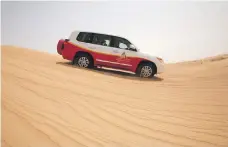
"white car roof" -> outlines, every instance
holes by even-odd
[[[74,30],[73,33],[85,32],[90,33],[102,34],[107,35],[114,36],[127,39],[128,40],[126,37],[114,34],[102,32],[91,31],[87,30],[88,31],[84,30]]]
[[[126,39],[127,40],[133,44],[134,44],[135,47],[139,50],[135,44],[130,40],[127,38],[122,36],[109,33],[101,32],[92,31],[86,30],[88,31],[84,30],[75,30],[71,33],[78,33],[83,32],[92,33],[103,34],[107,35],[114,36]]]

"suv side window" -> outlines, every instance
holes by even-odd
[[[92,33],[82,32],[80,32],[77,37],[76,40],[81,42],[90,43],[92,42],[93,38],[93,37]]]
[[[96,34],[98,33],[94,34],[92,42],[92,44],[95,44],[105,46],[110,46],[111,38],[111,36],[102,34]]]
[[[130,48],[131,43],[127,40],[123,38],[114,36],[113,39],[114,37],[113,47],[122,49],[126,49],[126,50]]]

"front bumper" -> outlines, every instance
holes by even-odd
[[[165,69],[164,64],[160,63],[157,65],[157,74],[159,74],[164,73]]]

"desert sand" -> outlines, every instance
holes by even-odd
[[[227,55],[208,58],[204,62],[198,61],[173,64],[165,64],[166,72],[151,79],[142,79],[126,74],[111,71],[82,69],[72,66],[60,56],[31,50],[8,46],[2,46],[1,50],[2,54],[2,147],[81,147],[85,146],[92,147],[202,147],[228,147],[228,59]]]

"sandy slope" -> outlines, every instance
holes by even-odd
[[[215,62],[206,62],[202,64],[200,62],[180,64],[166,65],[166,73],[151,80],[140,80],[127,74],[118,74],[111,72],[98,71],[79,69],[71,66],[59,56],[23,49],[4,46],[1,50],[2,54],[2,140],[3,147],[78,147],[82,146],[97,147],[169,147],[188,146],[201,147],[228,146],[228,59],[218,60]]]

